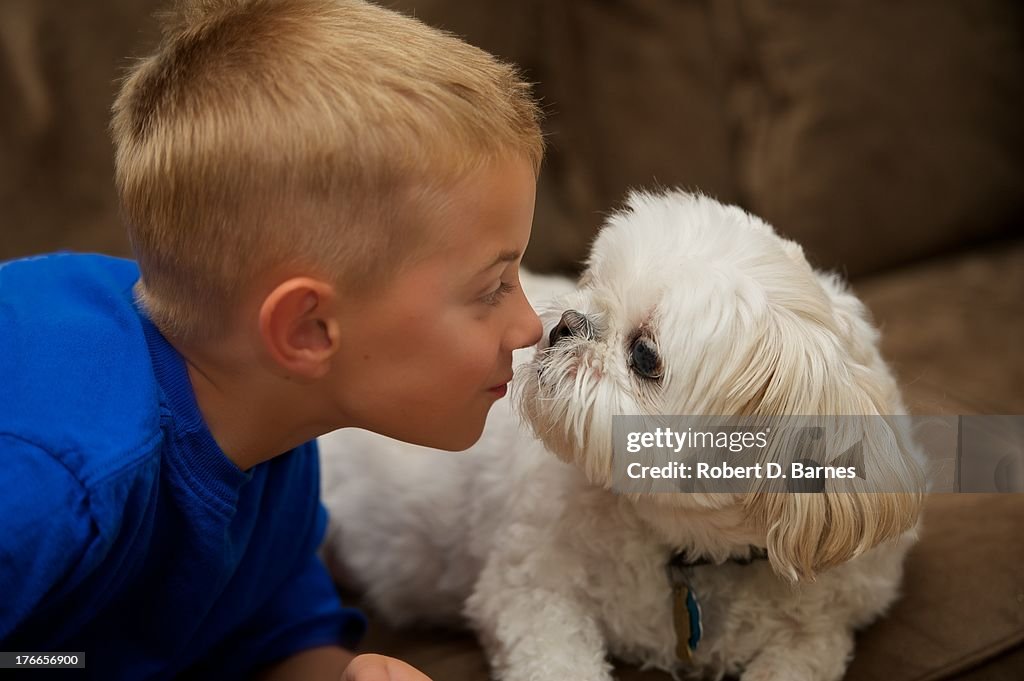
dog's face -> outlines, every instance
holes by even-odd
[[[514,383],[518,408],[547,447],[562,459],[578,466],[595,485],[611,485],[612,419],[614,415],[710,415],[729,416],[833,414],[891,414],[903,411],[896,388],[875,350],[876,335],[858,301],[834,281],[818,276],[805,260],[801,247],[778,236],[769,226],[738,208],[724,206],[710,199],[676,192],[663,195],[631,194],[625,210],[611,217],[597,238],[576,292],[542,310],[545,334],[531,363],[521,368]],[[764,534],[776,569],[796,579],[842,561],[914,525],[920,502],[915,471],[908,451],[878,452],[872,463],[887,480],[904,480],[908,494],[847,495],[843,494],[652,495],[669,510],[741,505],[749,525]]]

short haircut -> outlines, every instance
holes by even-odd
[[[116,152],[116,179],[122,213],[142,276],[135,292],[150,318],[167,335],[181,339],[209,338],[224,332],[234,307],[261,273],[288,266],[311,267],[351,290],[368,291],[384,282],[437,238],[416,227],[413,215],[462,178],[496,160],[523,158],[538,172],[543,153],[539,108],[517,70],[454,36],[382,7],[354,0],[198,0],[180,3],[162,17],[163,37],[155,53],[135,63],[126,74],[113,108],[111,129]]]

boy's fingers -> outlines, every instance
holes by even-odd
[[[408,664],[394,658],[373,654],[366,654],[355,657],[346,669],[342,676],[340,681],[431,681],[428,677]]]

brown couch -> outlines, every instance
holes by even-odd
[[[923,414],[1024,413],[1024,237],[1024,128],[1018,122],[1024,103],[1024,8],[1013,0],[797,1],[772,3],[737,0],[403,0],[394,4],[521,65],[536,84],[546,110],[549,151],[539,187],[536,227],[527,262],[534,270],[575,272],[604,213],[620,202],[628,187],[682,186],[745,206],[803,244],[815,264],[847,273],[883,328],[883,350],[901,379],[911,410]],[[152,0],[108,0],[77,4],[54,0],[5,0],[0,8],[0,259],[61,248],[128,254],[114,206],[106,122],[117,70],[153,40]],[[1024,663],[1024,495],[960,495],[930,497],[923,539],[910,555],[904,596],[887,617],[862,633],[847,678],[894,681],[1023,679]],[[365,648],[405,657],[438,680],[485,679],[486,665],[471,637],[461,632],[419,631],[391,632],[374,620]],[[668,678],[657,673],[623,669],[621,679]]]

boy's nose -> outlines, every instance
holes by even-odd
[[[543,325],[539,317],[524,295],[522,295],[520,308],[513,333],[513,350],[532,346],[538,343],[543,334]]]
[[[529,312],[529,321],[527,325],[526,340],[520,347],[529,347],[537,344],[543,335],[543,324],[539,317],[531,306],[527,305]]]

